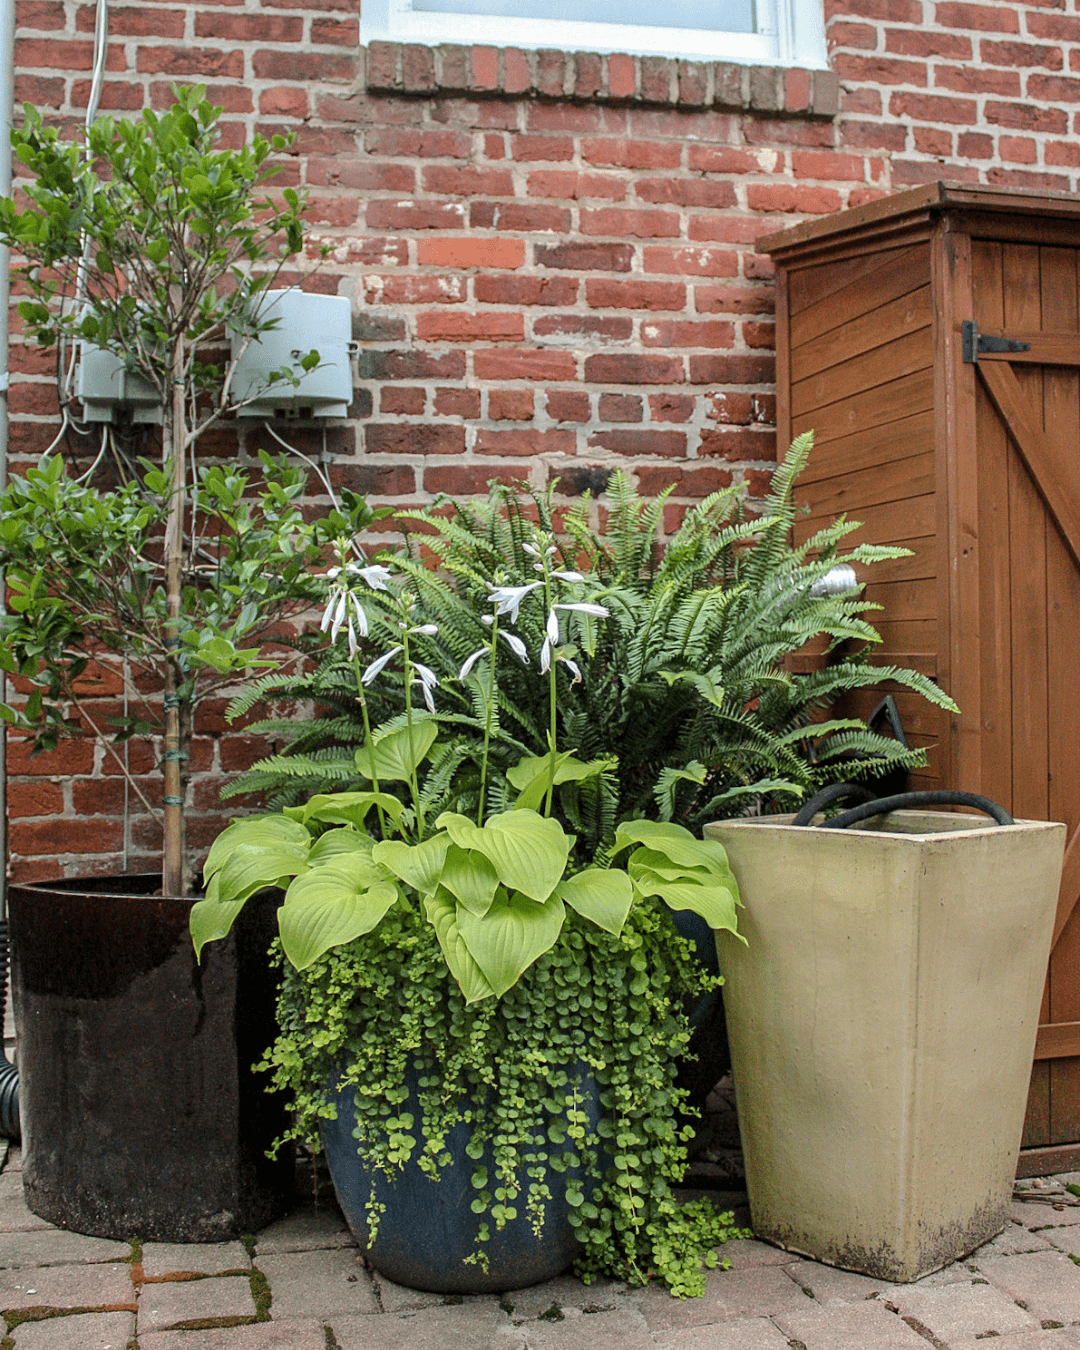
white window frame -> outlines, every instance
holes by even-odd
[[[593,22],[511,18],[498,15],[442,13],[413,10],[411,0],[362,0],[361,42],[382,41],[428,45],[451,44],[651,55],[698,61],[712,61],[822,69],[828,68],[822,0],[756,0],[757,31],[753,34]]]

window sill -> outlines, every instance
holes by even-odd
[[[828,119],[838,111],[838,77],[833,71],[681,61],[673,58],[455,45],[428,46],[375,41],[360,50],[366,55],[365,86],[370,93],[413,96],[454,95],[491,98],[533,98],[740,111]]]

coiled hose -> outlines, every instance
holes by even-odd
[[[21,1138],[19,1104],[19,1076],[17,1067],[8,1060],[0,1038],[0,1137],[16,1140]],[[0,1020],[6,1005],[9,963],[9,932],[7,920],[0,920]]]

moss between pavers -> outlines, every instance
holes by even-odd
[[[126,1304],[72,1307],[58,1308],[46,1305],[21,1309],[13,1309],[3,1310],[0,1314],[3,1318],[9,1335],[21,1324],[89,1313],[106,1313],[123,1311],[137,1313],[137,1303]],[[0,1341],[0,1350],[6,1349]]]
[[[250,1279],[251,1291],[256,1307],[255,1322],[265,1322],[271,1320],[272,1291],[265,1275],[254,1266],[250,1272]]]
[[[224,1316],[215,1318],[200,1318],[183,1320],[160,1329],[166,1331],[206,1330],[251,1325],[255,1324],[255,1318],[251,1316]]]
[[[341,1349],[331,1326],[325,1324],[324,1330],[326,1350],[339,1350]]]

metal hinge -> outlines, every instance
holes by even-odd
[[[962,350],[964,363],[977,365],[980,354],[995,353],[1025,352],[1030,350],[1030,343],[1006,338],[980,334],[974,321],[969,320],[962,323]]]

